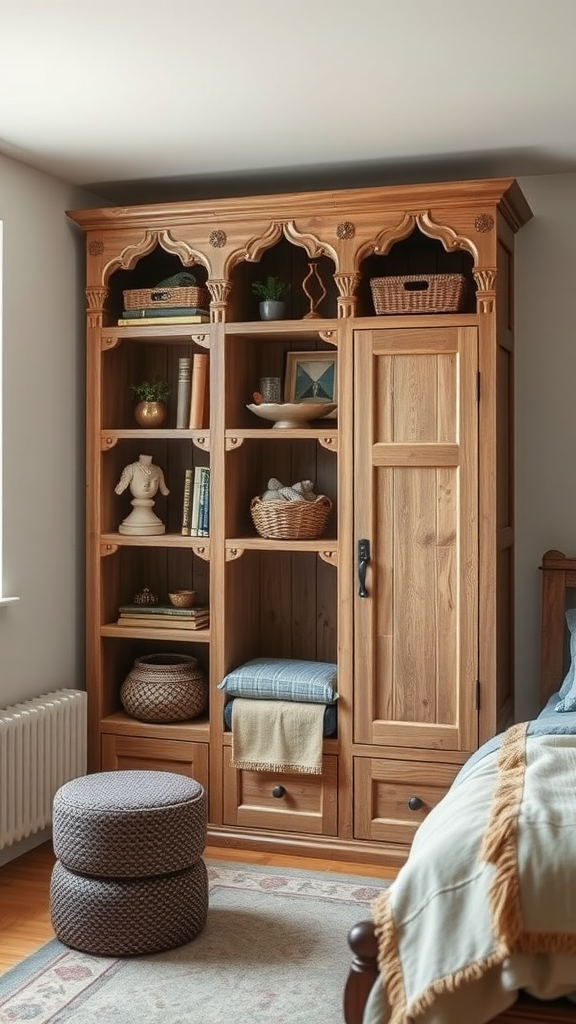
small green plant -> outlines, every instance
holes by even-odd
[[[290,285],[279,278],[275,276],[269,276],[264,280],[252,282],[252,291],[263,301],[281,301],[286,298],[290,290]]]
[[[164,402],[170,393],[170,389],[168,383],[159,377],[152,381],[145,380],[137,384],[130,385],[130,389],[133,394],[139,401],[152,402]]]

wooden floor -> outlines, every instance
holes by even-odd
[[[0,867],[0,974],[14,965],[55,936],[49,918],[48,898],[50,878],[55,856],[49,842]],[[307,870],[333,872],[372,877],[383,879],[393,877],[394,871],[387,872],[379,865],[345,863],[306,858],[212,848],[206,848],[204,855],[207,859],[259,864],[265,866],[292,867]]]

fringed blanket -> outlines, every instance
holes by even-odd
[[[381,894],[373,907],[388,1024],[403,1024],[412,1019],[431,1021],[453,1019],[438,1013],[438,1004],[449,1005],[448,995],[453,993],[457,1021],[465,1012],[467,1024],[480,1024],[515,1001],[514,982],[504,976],[528,970],[528,977],[518,983],[544,999],[562,995],[576,988],[576,737],[568,735],[526,736],[526,724],[511,727],[503,738],[499,753],[485,757],[460,779],[419,828],[408,859],[392,886]],[[466,1003],[467,989],[474,996]]]
[[[235,767],[247,770],[285,772],[300,772],[310,774],[321,774],[322,766],[323,725],[325,705],[290,701],[235,698],[232,728],[232,763]]]

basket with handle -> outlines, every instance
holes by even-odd
[[[209,293],[206,287],[198,285],[194,275],[184,272],[175,275],[160,282],[152,289],[132,289],[123,291],[124,305],[126,309],[164,308],[168,309],[176,307],[192,307],[204,309],[209,308],[210,298]]]
[[[406,313],[455,312],[460,311],[465,296],[466,280],[462,274],[422,274],[372,278],[370,283],[376,315]]]
[[[280,500],[262,501],[258,496],[252,499],[250,507],[251,516],[257,532],[261,537],[269,539],[316,539],[322,536],[326,528],[332,509],[332,502],[326,495],[318,495],[314,501],[288,501]]]

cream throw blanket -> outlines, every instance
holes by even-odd
[[[526,724],[514,726],[505,734],[499,755],[485,757],[458,782],[418,829],[408,860],[391,887],[379,896],[374,907],[382,982],[387,1004],[385,1019],[392,1024],[406,1024],[407,1020],[440,1021],[466,1018],[467,1024],[484,1021],[513,1001],[515,994],[506,989],[506,972],[517,971],[518,965],[529,963],[529,990],[548,999],[576,988],[576,738],[568,735],[526,736]],[[450,1012],[450,994],[459,1010],[455,1019]]]
[[[236,698],[234,702],[232,729],[232,763],[235,767],[248,770],[321,774],[322,760],[323,724],[325,705],[290,701]]]

